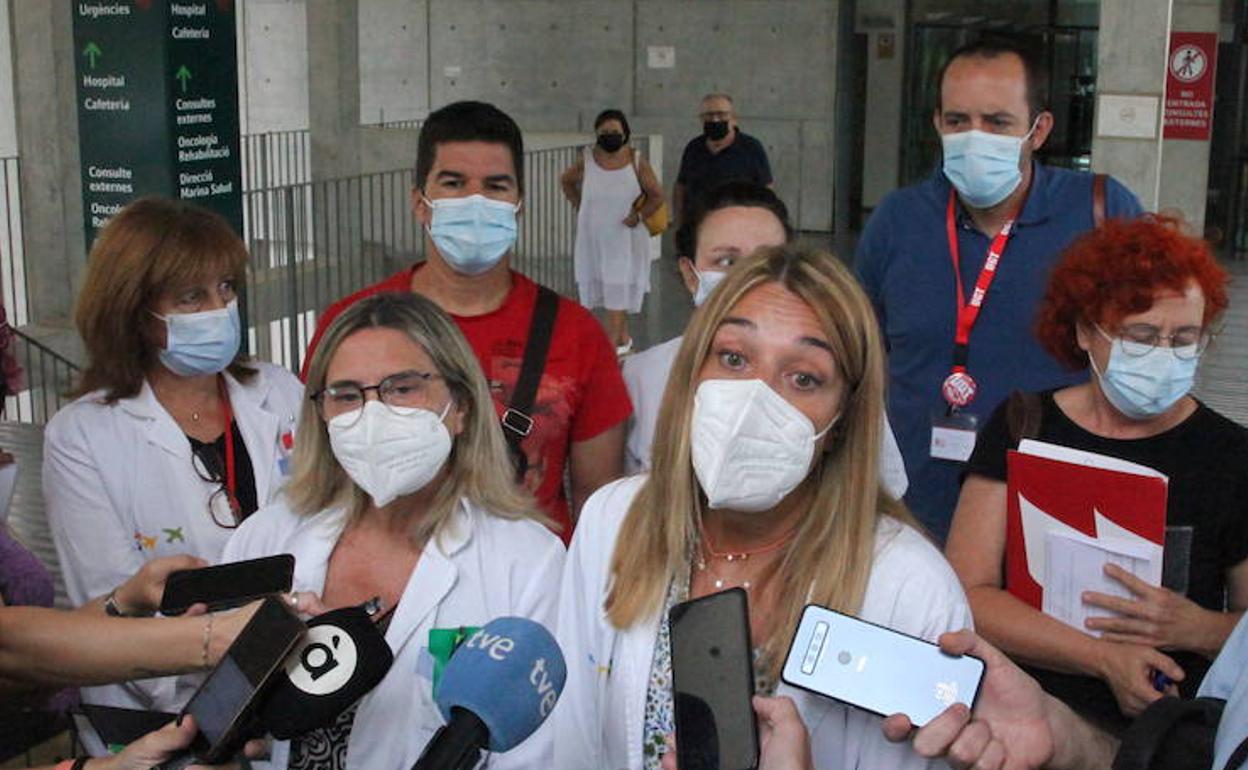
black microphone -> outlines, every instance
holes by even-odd
[[[364,607],[334,609],[310,620],[306,636],[287,657],[282,670],[278,671],[259,709],[257,723],[277,739],[286,740],[332,724],[338,716],[375,687],[384,677],[393,663],[393,652]]]
[[[411,770],[470,770],[477,764],[482,749],[487,747],[494,752],[505,752],[521,743],[539,727],[555,706],[566,679],[566,665],[556,640],[542,625],[526,618],[506,617],[493,620],[466,640],[454,653],[446,666],[434,698],[447,724],[437,731]]]

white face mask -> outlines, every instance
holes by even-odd
[[[423,408],[389,406],[375,400],[364,403],[361,415],[353,411],[333,418],[327,424],[332,451],[350,478],[371,497],[376,506],[383,507],[398,497],[420,491],[436,476],[446,462],[452,447],[452,439],[443,421],[452,406],[449,402],[441,415]]]
[[[694,268],[694,272],[697,278],[697,285],[694,293],[693,300],[695,307],[700,307],[706,300],[718,284],[723,280],[726,275],[726,271],[714,271],[712,270],[700,271]]]
[[[816,443],[836,421],[817,434],[809,419],[761,380],[716,380],[702,382],[696,391],[691,430],[691,453],[695,473],[712,509],[725,508],[747,513],[771,509],[799,485],[809,473]]]

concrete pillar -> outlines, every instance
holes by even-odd
[[[22,216],[32,323],[61,323],[69,316],[85,262],[73,47],[72,32],[73,3],[13,2],[10,16],[14,54],[14,100],[21,171]]]
[[[1197,235],[1204,231],[1211,142],[1206,140],[1163,139],[1162,173],[1158,208],[1162,210],[1175,210],[1181,213]],[[1220,20],[1219,0],[1174,0],[1172,28],[1175,32],[1218,32]],[[1215,105],[1224,109],[1230,109],[1230,105]]]
[[[0,157],[17,155],[15,112],[13,105],[13,75],[12,38],[10,32],[10,4],[8,0],[0,0]]]
[[[312,176],[314,180],[358,175],[360,171],[360,127],[359,0],[309,0],[306,4],[310,142]]]
[[[1092,156],[1094,171],[1111,174],[1130,188],[1140,199],[1145,209],[1154,210],[1158,207],[1162,170],[1163,144],[1161,137],[1161,119],[1163,110],[1169,35],[1173,0],[1101,0],[1098,38],[1097,99]]]

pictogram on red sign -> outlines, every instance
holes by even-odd
[[[1210,140],[1211,132],[1217,49],[1217,33],[1172,32],[1170,40],[1164,118],[1164,139]]]

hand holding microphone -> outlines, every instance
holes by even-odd
[[[551,633],[540,624],[521,617],[503,617],[492,621],[470,637],[457,649],[444,671],[434,699],[448,723],[437,732],[415,764],[412,770],[466,770],[475,766],[483,749],[503,753],[517,746],[534,733],[555,707],[566,679],[566,666],[558,645]]]

